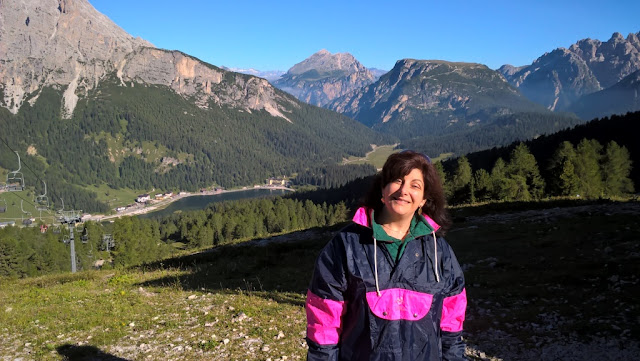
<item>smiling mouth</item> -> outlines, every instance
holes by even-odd
[[[410,203],[409,201],[395,198],[396,199],[392,199],[396,202],[405,203],[407,204]]]

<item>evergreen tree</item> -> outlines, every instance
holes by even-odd
[[[486,170],[481,168],[474,172],[474,194],[477,201],[485,201],[490,200],[493,192],[493,185],[490,174]]]
[[[471,190],[472,170],[469,162],[466,157],[462,156],[458,160],[452,176],[451,186],[452,190],[452,203],[458,203],[469,202],[471,199]]]
[[[510,182],[506,174],[506,164],[502,158],[498,158],[495,163],[491,171],[491,175],[490,177],[492,185],[492,198],[498,200],[506,200],[511,198],[510,186]]]
[[[582,198],[596,198],[602,195],[604,188],[600,166],[602,146],[598,141],[594,140],[583,139],[578,145],[576,149],[576,158],[575,171],[579,181],[579,193]]]
[[[555,195],[574,196],[579,193],[579,180],[575,170],[575,166],[577,157],[573,145],[567,141],[563,141],[556,150],[551,159],[549,166],[551,177],[550,188],[551,186],[551,193]]]
[[[533,199],[541,199],[544,193],[544,181],[540,175],[538,166],[535,158],[530,152],[528,148],[524,143],[520,143],[512,152],[510,161],[507,167],[507,177],[513,179],[517,185],[517,191],[513,200],[522,200],[527,201]]]
[[[452,194],[452,190],[451,192],[452,187],[446,175],[442,162],[439,161],[434,163],[434,165],[438,174],[439,175],[443,185],[443,189],[445,194],[445,198],[450,199]]]
[[[602,172],[603,178],[604,194],[609,196],[633,193],[634,189],[633,183],[629,177],[632,166],[629,153],[627,149],[618,145],[614,140],[607,144],[602,163]]]

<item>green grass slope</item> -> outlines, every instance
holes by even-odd
[[[306,352],[304,298],[316,256],[337,228],[308,230],[265,240],[224,247],[131,269],[83,272],[28,279],[1,279],[0,286],[0,353],[3,357],[44,360],[74,359],[171,360],[233,359],[254,360],[303,360]],[[465,270],[469,303],[465,327],[469,358],[473,360],[541,359],[543,354],[554,359],[600,360],[605,359],[630,360],[638,351],[640,306],[636,302],[640,289],[640,243],[640,203],[559,203],[500,204],[454,209],[455,226],[447,236]]]

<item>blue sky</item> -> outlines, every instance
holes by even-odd
[[[405,58],[432,59],[481,63],[495,69],[504,64],[527,65],[543,54],[559,47],[567,47],[581,39],[588,38],[607,41],[615,31],[625,36],[640,32],[640,0],[529,1],[419,0],[404,1],[290,0],[255,1],[251,0],[220,1],[192,0],[175,1],[157,0],[89,0],[91,4],[130,34],[144,38],[160,48],[182,51],[217,66],[265,70],[286,70],[323,48],[333,53],[349,52],[367,67],[390,70],[397,60]]]

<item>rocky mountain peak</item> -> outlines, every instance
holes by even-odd
[[[133,37],[98,11],[86,0],[1,0],[0,6],[0,90],[3,95],[0,105],[16,114],[27,98],[33,105],[44,86],[64,90],[62,115],[67,118],[71,117],[80,96],[84,96],[107,76],[114,75],[120,80],[122,86],[131,86],[137,82],[166,86],[178,93],[195,98],[198,105],[205,107],[211,101],[241,107],[245,109],[264,109],[275,115],[284,117],[274,99],[275,91],[266,81],[239,76],[232,76],[230,84],[222,85],[228,78],[224,77],[226,71],[209,65],[179,52],[156,49],[147,41]]]
[[[612,36],[609,41],[610,42],[621,42],[625,40],[625,39],[622,34],[618,32],[614,32],[612,35]]]
[[[274,82],[275,86],[293,95],[303,101],[314,105],[323,106],[335,99],[353,90],[375,82],[376,76],[349,53],[339,53],[333,54],[324,49],[315,53],[306,59],[290,68],[282,77]]]
[[[366,125],[382,129],[393,129],[394,133],[401,137],[419,136],[432,132],[442,131],[449,126],[462,128],[472,126],[497,114],[510,112],[510,108],[530,109],[535,107],[510,86],[501,74],[481,64],[430,60],[400,59],[391,70],[374,83],[337,99],[327,106],[331,109],[337,111],[360,121]],[[485,99],[496,99],[495,104],[487,105]]]
[[[350,73],[360,71],[366,68],[360,63],[350,53],[339,53],[333,54],[326,50],[322,49],[312,55],[308,58],[290,68],[287,73],[291,75],[298,75],[303,74],[309,71],[316,71],[319,73],[329,73],[337,71],[341,71],[345,73]]]
[[[614,85],[630,74],[640,69],[640,43],[638,39],[639,34],[629,34],[626,39],[619,32],[615,32],[606,42],[594,39],[584,39],[579,41],[567,48],[558,48],[541,56],[530,65],[520,69],[515,73],[504,67],[499,70],[511,84],[519,88],[528,98],[546,106],[552,110],[562,110],[582,96],[596,92]]]

